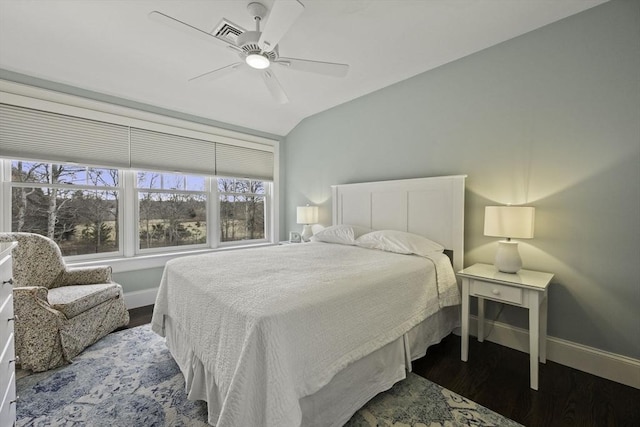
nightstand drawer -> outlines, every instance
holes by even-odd
[[[488,282],[471,280],[470,287],[470,295],[484,297],[494,300],[507,302],[520,305],[523,303],[523,290],[519,288]]]

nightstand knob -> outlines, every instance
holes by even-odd
[[[500,291],[497,289],[493,289],[492,292],[492,294],[498,296],[496,295],[500,295]]]

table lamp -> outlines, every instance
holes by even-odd
[[[511,241],[511,238],[533,238],[534,234],[534,226],[535,208],[523,206],[485,206],[484,236],[503,237],[507,239],[499,241],[494,264],[499,271],[507,273],[517,273],[522,267],[522,261],[518,251],[518,242]]]
[[[308,242],[310,238],[313,234],[311,224],[316,224],[318,221],[318,206],[310,206],[308,205],[297,207],[297,224],[304,224],[303,230],[301,236],[304,242]]]

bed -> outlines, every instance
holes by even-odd
[[[219,427],[238,426],[340,426],[371,398],[405,377],[412,361],[424,355],[428,346],[438,342],[459,325],[459,293],[453,270],[462,267],[463,239],[464,176],[452,176],[333,186],[333,225],[360,227],[377,230],[396,230],[426,237],[445,246],[448,256],[438,251],[421,256],[400,254],[357,245],[320,242],[286,245],[192,256],[172,260],[166,265],[153,314],[152,329],[166,338],[167,345],[185,377],[188,399],[207,401],[208,422]]]

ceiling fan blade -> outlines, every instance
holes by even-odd
[[[344,64],[316,61],[307,60],[292,58],[286,58],[282,57],[273,62],[291,69],[338,77],[346,77],[350,65]]]
[[[151,11],[148,16],[151,20],[173,28],[179,31],[188,33],[192,35],[211,42],[212,41],[222,46],[228,47],[238,51],[242,51],[236,46],[230,45],[220,40],[210,33],[193,26],[170,16],[158,11]]]
[[[284,90],[275,76],[275,74],[270,70],[265,70],[262,72],[262,76],[265,83],[271,94],[278,103],[283,104],[288,103],[289,100]]]
[[[297,0],[276,0],[273,5],[266,24],[262,32],[258,43],[261,49],[268,52],[272,51],[304,10],[304,5]]]
[[[236,62],[238,63],[231,64],[227,66],[205,73],[189,79],[190,82],[196,80],[206,81],[207,80],[214,80],[220,78],[233,72],[243,67],[246,64],[242,62]]]

